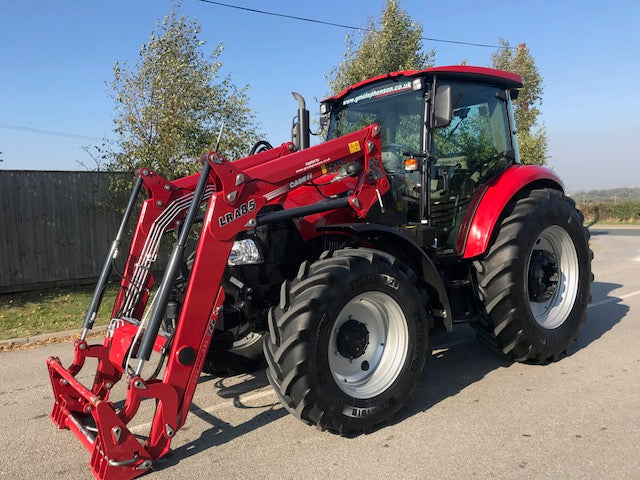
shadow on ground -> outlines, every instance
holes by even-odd
[[[482,379],[493,370],[510,366],[512,362],[488,351],[476,340],[473,330],[467,325],[460,325],[452,333],[432,338],[434,353],[427,361],[424,377],[415,390],[411,403],[403,408],[394,418],[393,423],[398,423],[420,412],[427,410],[442,401],[457,394],[470,385]],[[236,380],[206,376],[201,377],[201,383],[215,381],[215,387],[219,389],[218,395],[226,399],[232,399],[235,407],[241,409],[260,409],[260,413],[242,424],[234,426],[193,404],[190,412],[208,423],[211,427],[201,433],[199,438],[174,450],[171,454],[157,462],[156,469],[163,469],[209,448],[226,443],[287,415],[287,411],[276,402],[251,407],[243,404],[239,396],[268,385],[264,371],[233,378]],[[622,285],[612,283],[596,282],[592,286],[593,297],[597,301],[588,308],[588,322],[582,327],[577,344],[569,349],[569,355],[589,346],[600,338],[624,318],[629,309],[620,299],[609,294]],[[600,311],[606,304],[605,311]]]
[[[244,394],[269,385],[264,370],[235,377],[243,380],[239,383],[226,378],[202,377],[201,381],[215,380],[215,387],[219,389],[217,395],[225,399],[232,399],[234,407],[240,409],[260,409],[259,413],[245,422],[235,426],[210,413],[193,403],[190,409],[190,415],[194,415],[208,423],[210,427],[203,431],[199,438],[172,451],[165,457],[157,461],[154,465],[154,470],[161,470],[176,464],[184,459],[200,453],[210,448],[227,443],[287,415],[286,411],[277,401],[273,402],[267,399],[266,403],[255,406],[245,405],[239,397]]]
[[[400,411],[394,418],[394,423],[400,422],[416,414],[427,410],[442,401],[457,394],[468,386],[480,380],[493,370],[510,366],[512,362],[488,351],[481,343],[476,340],[474,331],[467,325],[455,326],[452,334],[444,335],[433,340],[434,354],[427,360],[424,377],[414,392],[411,403]],[[459,335],[462,329],[463,336]]]
[[[582,326],[575,346],[569,352],[570,354],[578,351],[586,347],[601,337],[623,319],[629,311],[629,307],[623,303],[622,299],[610,294],[612,291],[621,288],[622,284],[602,282],[593,282],[591,289],[592,298],[593,300],[587,311],[587,319],[586,324]]]

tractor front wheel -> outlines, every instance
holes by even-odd
[[[500,224],[496,226],[491,246],[483,258],[475,262],[480,297],[485,306],[487,317],[485,321],[473,324],[481,340],[513,360],[540,363],[556,360],[565,354],[570,343],[577,338],[578,330],[585,320],[587,307],[590,299],[591,265],[592,254],[588,245],[589,234],[583,226],[583,218],[573,202],[560,191],[549,189],[531,190],[508,204]]]
[[[312,264],[303,264],[296,279],[283,284],[280,305],[273,308],[269,316],[269,334],[265,340],[264,348],[268,366],[267,375],[282,403],[288,411],[307,423],[342,434],[352,431],[369,431],[376,425],[389,420],[408,399],[422,373],[428,348],[425,297],[418,292],[415,274],[389,254],[371,249],[342,249],[326,255]]]

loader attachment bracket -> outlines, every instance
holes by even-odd
[[[58,358],[50,357],[47,362],[55,399],[51,419],[58,428],[71,430],[91,453],[90,465],[95,476],[103,480],[133,479],[150,468],[154,459],[167,449],[177,429],[178,409],[178,395],[175,387],[158,380],[147,381],[133,375],[128,382],[127,397],[123,408],[118,412],[112,403],[103,399],[82,385],[69,370],[64,368]],[[141,401],[146,398],[156,399],[160,414],[158,418],[164,428],[157,430],[142,444],[127,426],[139,408]],[[77,365],[74,359],[73,370]],[[110,362],[106,358],[103,362]]]

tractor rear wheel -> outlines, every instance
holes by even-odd
[[[576,339],[580,327],[586,318],[587,306],[590,300],[591,264],[592,255],[588,245],[589,233],[583,226],[583,218],[572,200],[559,191],[550,189],[540,189],[527,192],[507,205],[502,221],[496,227],[491,246],[483,258],[475,262],[480,297],[486,309],[486,321],[473,324],[479,339],[513,360],[540,363],[556,360],[565,355],[570,342]]]
[[[269,333],[265,339],[264,350],[268,365],[267,376],[286,409],[305,422],[342,434],[352,431],[369,431],[378,424],[388,421],[409,398],[422,374],[428,349],[425,297],[419,293],[414,272],[387,253],[364,249],[344,249],[324,254],[316,263],[303,263],[296,279],[283,283],[280,304],[272,309],[268,319]]]

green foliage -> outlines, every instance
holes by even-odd
[[[6,339],[32,336],[40,333],[61,331],[69,329],[80,328],[93,293],[94,286],[79,286],[55,288],[46,290],[0,295],[0,339]],[[95,325],[105,325],[110,319],[110,308],[115,300],[117,290],[116,286],[110,286],[106,291]]]
[[[579,207],[585,217],[585,222],[591,224],[599,222],[604,223],[640,223],[640,201],[624,201],[616,203],[599,203],[581,204]]]
[[[494,156],[497,152],[491,141],[492,137],[492,132],[489,116],[469,115],[468,117],[452,122],[448,127],[435,129],[434,134],[435,154],[440,157],[464,156],[470,159],[475,159],[477,163],[481,163],[485,160]],[[454,131],[455,136],[451,135]]]
[[[542,78],[526,45],[522,44],[514,51],[508,41],[500,39],[502,48],[492,55],[492,64],[493,68],[514,72],[522,76],[524,85],[520,92],[519,97],[514,102],[514,113],[521,159],[524,164],[544,165],[548,157],[548,151],[546,131],[543,124],[538,125],[538,118],[541,112],[539,108],[542,102],[543,89]]]
[[[162,175],[171,178],[185,175],[201,169],[196,157],[215,147],[218,131],[223,121],[225,125],[219,151],[232,160],[244,155],[257,138],[254,113],[248,108],[247,87],[237,88],[228,76],[220,78],[222,44],[218,44],[208,58],[202,52],[204,42],[198,39],[201,29],[199,24],[184,17],[177,18],[175,8],[158,24],[147,42],[142,47],[134,70],[116,61],[111,87],[116,105],[115,132],[119,135],[114,147],[107,156],[107,167],[111,169],[131,171],[142,166],[150,167]]]
[[[412,20],[410,16],[400,7],[397,0],[387,0],[380,19],[380,25],[377,29],[373,19],[369,19],[368,27],[357,45],[355,38],[349,35],[346,39],[346,49],[341,62],[338,66],[333,68],[327,76],[329,87],[333,93],[338,93],[347,87],[365,79],[378,75],[394,71],[426,68],[433,65],[434,51],[423,53],[421,39],[423,28],[421,24]]]

